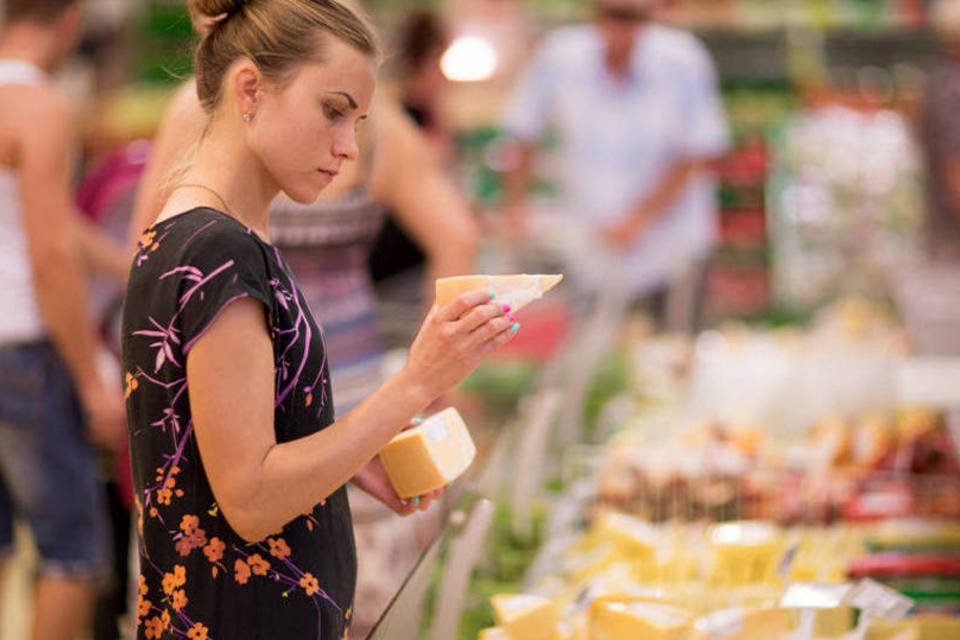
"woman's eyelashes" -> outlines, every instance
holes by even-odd
[[[329,103],[325,103],[323,106],[323,110],[325,115],[328,119],[332,121],[336,121],[340,119],[344,116],[343,112],[338,109]]]

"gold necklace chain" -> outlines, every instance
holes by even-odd
[[[176,190],[189,187],[196,188],[207,191],[217,199],[224,208],[224,212],[235,218],[236,216],[231,209],[224,198],[214,189],[206,185],[198,183],[183,183],[175,186],[173,190]]]

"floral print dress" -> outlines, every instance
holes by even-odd
[[[196,208],[164,221],[145,231],[131,270],[123,320],[123,366],[139,535],[141,569],[137,618],[138,638],[213,640],[301,638],[334,640],[347,637],[356,577],[356,557],[349,505],[344,487],[264,540],[250,545],[234,532],[218,508],[201,461],[191,419],[186,364],[189,351],[227,305],[245,296],[261,302],[273,345],[275,364],[275,435],[280,443],[308,436],[334,422],[326,352],[322,334],[278,250],[230,216],[210,208]]]

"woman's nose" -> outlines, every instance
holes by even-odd
[[[348,160],[356,160],[359,155],[359,148],[356,134],[352,129],[349,132],[337,137],[334,142],[333,154],[338,157]]]

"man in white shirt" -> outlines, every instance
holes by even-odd
[[[581,265],[570,265],[573,276],[589,289],[598,289],[615,278],[633,300],[664,292],[671,283],[704,262],[713,244],[715,227],[714,185],[706,166],[727,150],[729,135],[710,56],[698,40],[689,33],[655,24],[652,19],[662,0],[594,0],[596,21],[561,28],[548,35],[537,51],[505,113],[505,130],[520,144],[520,165],[505,178],[505,209],[509,224],[524,226],[523,202],[529,186],[537,141],[551,128],[559,134],[561,149],[559,155],[560,209],[584,245],[597,242]]]

